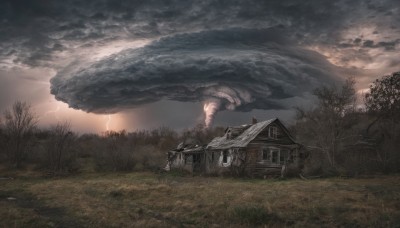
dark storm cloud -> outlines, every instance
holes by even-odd
[[[284,99],[300,97],[313,88],[324,83],[331,83],[335,81],[334,74],[336,69],[318,53],[293,46],[282,31],[276,28],[264,29],[237,29],[213,30],[169,36],[153,42],[142,48],[136,49],[128,49],[99,61],[89,66],[81,67],[66,73],[60,72],[51,81],[51,92],[57,99],[67,103],[74,108],[97,113],[110,113],[162,100],[170,100],[186,102],[197,102],[212,103],[216,106],[214,111],[226,109],[230,110],[247,111],[254,109],[284,109],[289,108],[277,101]]]
[[[310,0],[306,1],[290,0],[207,0],[197,1],[175,0],[61,0],[1,0],[0,5],[0,68],[6,72],[16,66],[26,69],[48,69],[59,72],[53,80],[53,92],[58,98],[77,108],[98,113],[113,112],[151,102],[170,100],[177,101],[202,102],[208,104],[207,110],[230,109],[245,111],[256,109],[284,109],[302,99],[303,95],[316,86],[334,81],[341,74],[325,59],[358,75],[364,69],[376,69],[375,74],[395,69],[398,65],[400,0]],[[139,50],[127,50],[96,63],[90,62],[97,51],[100,57],[115,51],[113,42],[126,46],[140,39],[144,39],[151,43]],[[65,64],[77,59],[86,61],[84,68],[79,64]],[[4,88],[8,81],[0,78],[0,84]],[[9,92],[11,97],[16,97],[11,90],[0,90]],[[157,105],[162,111],[166,108]]]
[[[384,48],[386,51],[395,50],[396,46],[396,45],[400,43],[400,39],[396,39],[396,40],[387,41],[383,41],[376,43],[372,40],[365,40],[362,45],[362,47],[373,48]],[[356,45],[347,44],[343,44],[343,47],[353,47]]]
[[[237,27],[256,28],[262,28],[280,25],[290,31],[287,35],[293,38],[294,42],[307,45],[316,45],[320,44],[340,47],[341,40],[340,36],[342,31],[359,24],[376,25],[379,29],[379,33],[389,29],[398,30],[397,24],[400,19],[399,6],[399,0],[368,1],[360,0],[343,0],[339,1],[321,0],[298,1],[294,0],[265,1],[253,0],[206,0],[202,1],[164,0],[133,1],[123,0],[91,0],[86,1],[70,0],[57,1],[47,0],[5,0],[0,2],[0,57],[8,59],[7,54],[12,52],[13,61],[35,66],[51,64],[52,55],[68,48],[68,42],[79,42],[84,46],[94,41],[103,40],[145,38],[157,38],[178,33]],[[397,47],[388,45],[382,47],[388,49],[393,49]],[[374,40],[375,43],[391,41],[385,40]],[[376,48],[366,46],[362,48]]]

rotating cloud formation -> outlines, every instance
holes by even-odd
[[[285,36],[280,30],[275,28],[263,29],[250,29],[235,28],[223,30],[212,30],[193,33],[178,34],[161,38],[143,47],[135,49],[127,49],[85,67],[77,67],[73,70],[59,72],[51,81],[51,93],[55,95],[56,99],[67,103],[73,108],[95,113],[112,113],[165,99],[184,102],[203,102],[206,126],[210,125],[215,114],[221,110],[249,111],[255,109],[284,109],[291,108],[279,102],[283,99],[289,99],[303,96],[313,88],[322,84],[333,82],[335,69],[323,56],[315,52],[291,45],[286,41]]]

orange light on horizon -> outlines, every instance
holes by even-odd
[[[110,114],[106,115],[102,114],[88,113],[81,110],[78,110],[68,107],[68,105],[62,102],[54,100],[50,102],[44,103],[37,105],[31,105],[38,118],[39,124],[38,122],[39,127],[47,128],[49,126],[62,122],[67,121],[71,123],[72,130],[75,131],[85,133],[100,133],[106,131],[116,131],[123,130],[126,126],[123,115],[118,114]]]

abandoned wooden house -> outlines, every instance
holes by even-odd
[[[183,142],[178,145],[177,149],[172,150],[167,153],[168,157],[167,158],[167,165],[165,169],[168,171],[172,169],[176,169],[185,170],[191,172],[204,172],[204,160],[205,146],[200,146],[197,144],[186,144]]]
[[[235,175],[260,176],[273,175],[280,175],[289,166],[296,168],[301,164],[301,158],[299,150],[300,144],[296,143],[286,128],[278,118],[257,122],[254,118],[252,124],[230,127],[225,130],[225,135],[215,138],[206,146],[201,146],[197,145],[178,148],[168,152],[168,169],[183,169],[191,172],[214,173],[231,173]]]

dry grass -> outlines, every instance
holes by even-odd
[[[36,177],[29,178],[25,177],[12,180],[0,180],[0,227],[41,227],[45,226],[68,227],[223,227],[269,226],[328,227],[336,226],[375,227],[400,227],[400,176],[390,176],[360,179],[326,179],[305,181],[296,179],[288,180],[250,180],[226,178],[184,177],[170,174],[130,173],[128,174],[84,174],[74,177],[58,179],[48,179]],[[17,200],[6,200],[11,195]]]

